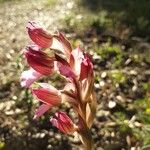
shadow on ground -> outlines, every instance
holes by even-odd
[[[92,11],[97,13],[97,12],[105,10],[106,11],[111,15],[109,16],[114,16],[113,18],[116,23],[119,21],[122,24],[133,29],[133,34],[137,36],[141,36],[145,37],[149,36],[150,32],[150,12],[149,14],[150,6],[150,1],[146,0],[143,0],[141,3],[141,0],[137,0],[133,1],[129,0],[124,0],[120,1],[116,0],[82,0],[83,5]]]

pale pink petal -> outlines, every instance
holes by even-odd
[[[53,106],[51,105],[43,104],[40,106],[39,107],[35,112],[34,119],[38,119],[40,117]]]
[[[41,87],[53,93],[57,93],[59,96],[60,94],[59,90],[58,90],[53,86],[47,83],[38,83],[40,86]]]
[[[21,77],[21,86],[24,87],[30,87],[30,86],[33,82],[37,80],[41,77],[43,76],[43,75],[32,69],[22,72]]]
[[[76,92],[75,85],[72,83],[67,83],[64,88],[64,90],[74,93]]]

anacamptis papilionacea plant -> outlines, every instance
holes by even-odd
[[[94,149],[90,129],[93,123],[94,118],[96,111],[96,97],[94,91],[94,82],[93,65],[91,61],[91,57],[80,48],[72,49],[71,45],[67,38],[60,32],[56,32],[55,34],[51,34],[46,31],[41,27],[34,22],[28,22],[27,29],[29,36],[33,42],[33,44],[26,47],[23,52],[30,67],[30,69],[22,73],[21,78],[21,86],[29,88],[32,90],[32,94],[42,103],[39,107],[35,112],[34,118],[36,119],[43,115],[47,111],[53,107],[56,107],[66,102],[70,104],[77,116],[78,120],[75,124],[66,113],[61,111],[57,112],[54,117],[50,119],[50,122],[61,131],[67,134],[78,135],[82,142],[86,150],[90,150]],[[36,83],[36,86],[33,86],[35,82],[45,76],[51,76],[54,72],[57,73],[65,78],[67,82],[66,86],[63,89],[59,90],[52,86],[47,83]]]

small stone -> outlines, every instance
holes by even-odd
[[[131,147],[131,150],[136,150],[136,148],[135,147]]]
[[[124,102],[124,98],[123,100],[122,96],[118,95],[117,94],[116,99],[122,102]]]
[[[116,102],[112,101],[109,101],[108,106],[108,107],[112,109],[113,108],[116,106]]]
[[[61,135],[60,134],[56,134],[55,137],[58,141],[59,140],[61,139]]]
[[[133,86],[132,89],[133,93],[134,92],[137,90],[137,86]]]
[[[108,73],[104,72],[101,74],[101,78],[106,78],[107,74]]]
[[[135,70],[131,70],[130,73],[132,75],[137,75],[137,72]]]
[[[40,138],[44,138],[45,137],[45,133],[41,133],[40,136]]]
[[[100,81],[99,85],[102,87],[106,84],[105,83],[104,81]]]
[[[97,83],[93,85],[96,87],[94,88],[99,88],[101,86],[99,85],[101,84]]]

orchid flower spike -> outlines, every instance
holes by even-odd
[[[68,39],[60,32],[53,34],[48,33],[47,31],[34,22],[29,22],[27,26],[27,31],[30,37],[34,44],[27,46],[24,52],[27,62],[30,67],[30,70],[24,71],[21,75],[21,86],[24,87],[30,88],[34,97],[42,103],[35,112],[34,119],[37,119],[47,112],[53,107],[59,107],[62,103],[66,104],[66,102],[73,108],[78,119],[75,124],[66,113],[61,111],[57,112],[54,117],[50,119],[50,122],[61,131],[66,134],[73,134],[77,133],[86,150],[92,150],[93,148],[92,135],[91,137],[90,129],[93,123],[96,111],[97,102],[96,97],[94,90],[94,79],[93,66],[91,58],[88,53],[86,53],[79,47],[73,49]],[[39,86],[33,86],[34,82],[35,82],[45,76],[51,76],[54,72],[60,75],[65,78],[67,82],[65,87],[63,89],[59,90],[52,86],[46,83],[35,84]]]

